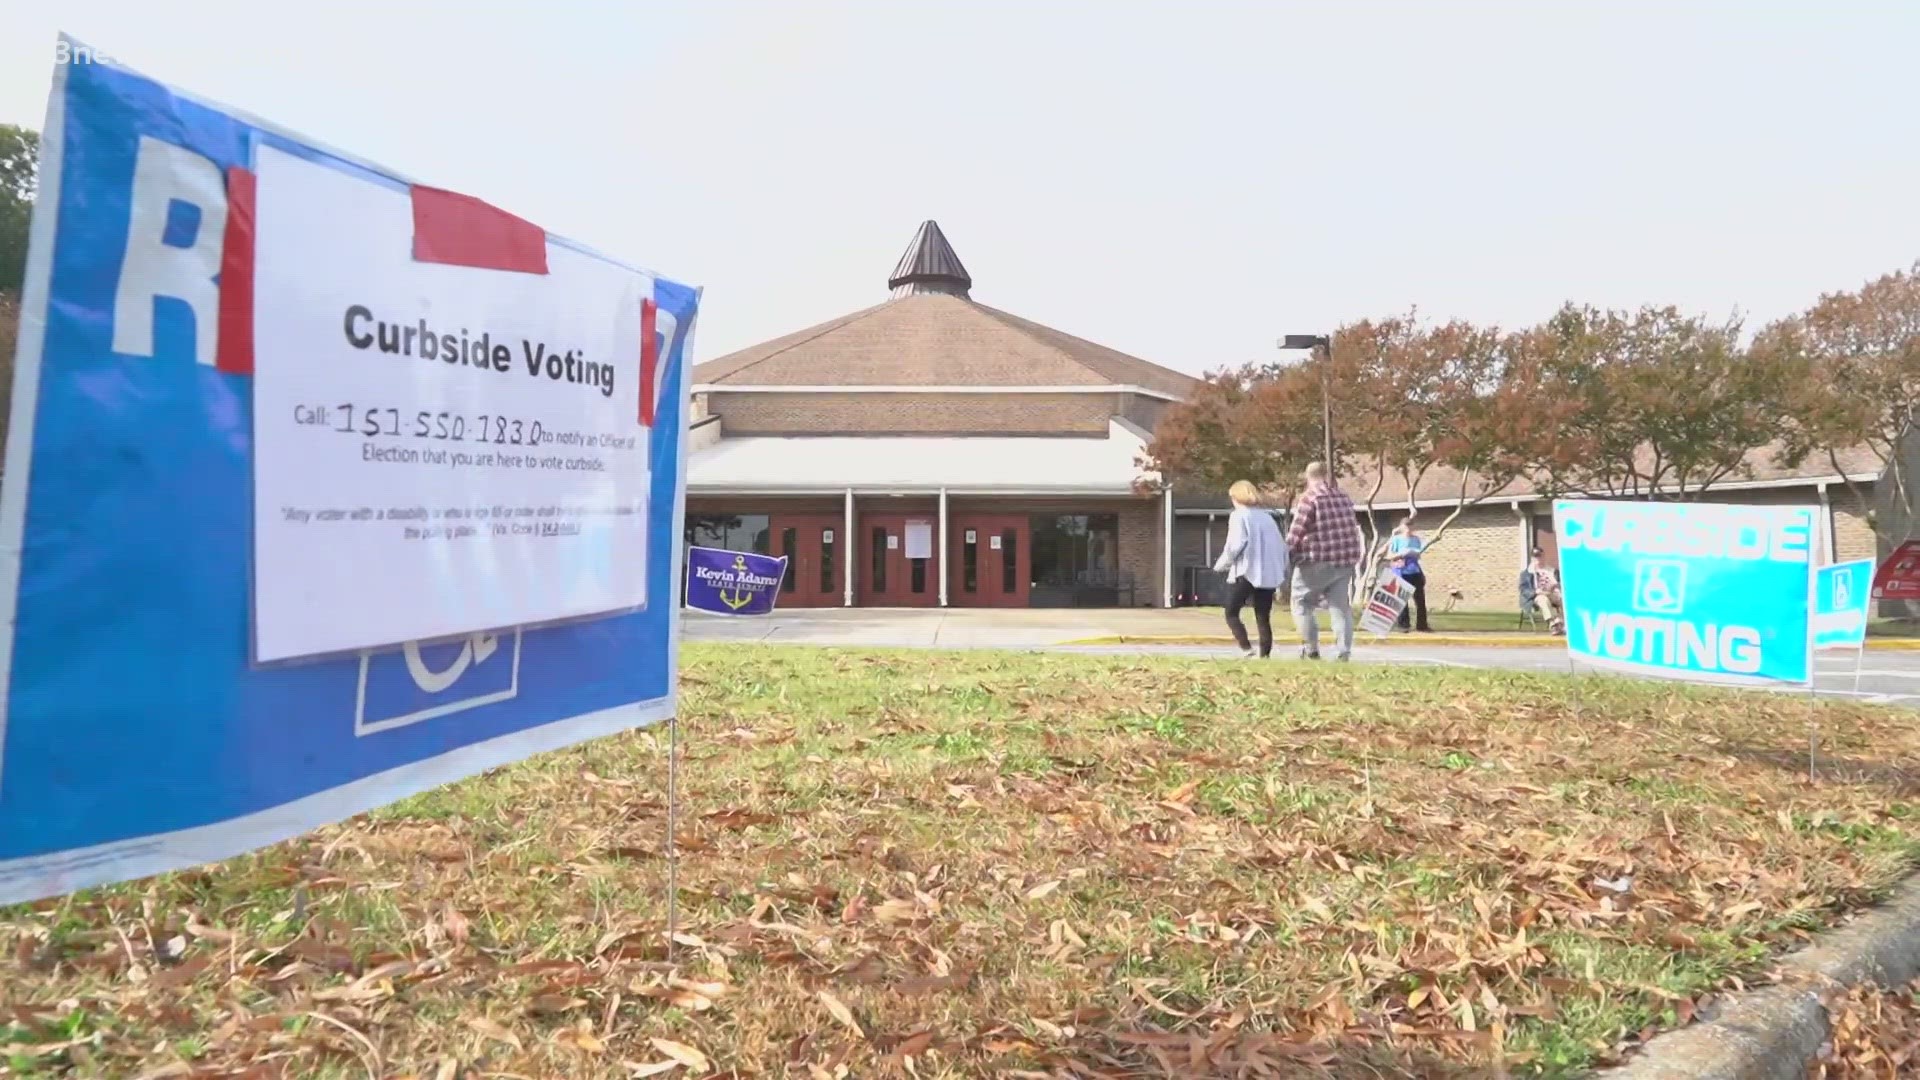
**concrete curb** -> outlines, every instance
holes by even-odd
[[[1729,998],[1712,1013],[1688,1026],[1653,1038],[1628,1064],[1597,1074],[1607,1080],[1801,1080],[1829,1037],[1828,1001],[1846,988],[1863,984],[1901,986],[1920,976],[1920,875],[1898,886],[1889,901],[1844,927],[1819,937],[1814,945],[1781,960],[1779,984]]]
[[[1493,647],[1560,647],[1564,639],[1545,633],[1533,636],[1511,635],[1447,635],[1443,634],[1397,635],[1380,638],[1356,631],[1356,644],[1377,645],[1471,645]],[[1064,646],[1167,645],[1185,645],[1231,647],[1235,644],[1231,637],[1223,635],[1112,635],[1078,639],[1058,643]],[[1297,635],[1283,634],[1274,636],[1276,644],[1298,645],[1303,640]],[[1323,631],[1323,641],[1330,636],[1331,631]]]
[[[1460,646],[1503,648],[1561,648],[1565,638],[1552,635],[1450,634],[1392,635],[1382,638],[1356,633],[1356,643],[1369,645]],[[1063,646],[1176,645],[1230,647],[1235,644],[1231,637],[1224,635],[1108,635],[1062,641],[1056,644]],[[1867,651],[1920,651],[1920,639],[1870,639],[1866,645]],[[1275,635],[1276,644],[1298,645],[1301,639],[1296,635]]]

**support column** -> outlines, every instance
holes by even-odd
[[[937,523],[938,535],[938,568],[939,582],[938,595],[940,607],[944,608],[949,605],[949,587],[950,575],[948,571],[948,501],[947,488],[941,487],[939,491]]]
[[[855,531],[854,491],[849,486],[844,493],[844,539],[843,546],[844,572],[843,576],[844,586],[843,606],[850,608],[855,604],[855,570],[857,563],[858,538]]]
[[[1517,517],[1518,533],[1520,544],[1520,568],[1523,570],[1530,565],[1534,539],[1532,514],[1523,508],[1520,501],[1512,501],[1510,507]]]
[[[1172,576],[1173,570],[1172,550],[1173,544],[1174,507],[1174,494],[1170,485],[1165,491],[1163,498],[1163,608],[1173,608],[1174,589]]]
[[[1825,564],[1838,563],[1836,522],[1828,483],[1820,482],[1817,487],[1824,527],[1823,531],[1826,545],[1826,553]]]

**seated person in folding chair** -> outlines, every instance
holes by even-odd
[[[1546,566],[1540,548],[1533,548],[1528,566],[1520,574],[1519,587],[1521,601],[1548,621],[1551,633],[1559,634],[1563,632],[1564,618],[1562,593],[1554,572]]]

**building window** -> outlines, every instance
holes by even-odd
[[[1017,574],[1018,570],[1017,545],[1018,529],[1009,526],[1002,531],[1002,585],[1004,594],[1013,595],[1018,592]]]
[[[970,594],[976,593],[978,581],[978,566],[979,562],[976,530],[969,529],[964,532],[963,553],[963,591]]]
[[[784,527],[782,531],[782,553],[787,561],[784,568],[781,592],[794,593],[797,583],[797,564],[798,560],[797,529],[793,527]]]
[[[1034,515],[1030,518],[1032,603],[1036,606],[1082,607],[1130,606],[1136,601],[1130,594],[1133,584],[1120,569],[1118,555],[1118,514],[1056,514]]]
[[[823,529],[821,543],[822,558],[821,563],[820,588],[823,593],[831,594],[835,588],[836,562],[832,529]]]
[[[927,559],[910,559],[910,590],[916,594],[924,594],[927,586]]]
[[[888,538],[885,526],[875,526],[871,533],[871,574],[873,591],[877,594],[884,594],[887,589],[887,544]]]
[[[683,541],[687,545],[741,552],[769,554],[770,538],[770,518],[763,514],[688,514],[684,522]],[[682,565],[679,584],[682,604],[686,598],[686,572]]]
[[[683,538],[687,544],[733,551],[770,554],[770,518],[763,514],[720,515],[689,515],[686,519]]]

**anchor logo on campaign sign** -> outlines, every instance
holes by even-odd
[[[720,589],[716,590],[716,596],[730,608],[736,611],[752,603],[756,597],[756,592],[745,587],[744,580],[747,574],[747,569],[744,556],[736,555],[733,566],[738,575],[736,581],[742,582],[731,591]]]
[[[1843,574],[1834,576],[1831,603],[1831,609],[1837,611],[1844,611],[1851,607],[1850,584],[1850,577]]]
[[[788,582],[788,558],[691,546],[687,550],[685,605],[691,609],[721,615],[767,615],[772,613],[784,583]]]
[[[1643,560],[1635,565],[1634,576],[1633,609],[1652,614],[1672,615],[1680,613],[1685,607],[1687,568],[1686,563],[1670,560]]]

